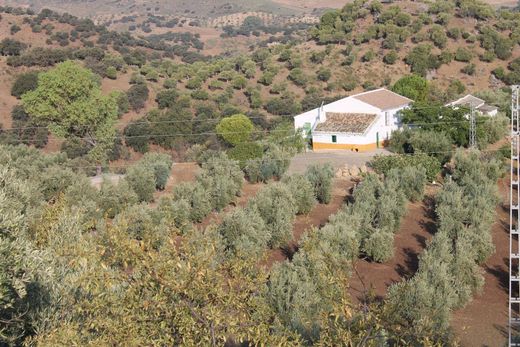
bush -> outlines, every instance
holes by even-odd
[[[19,56],[22,52],[22,51],[26,49],[26,44],[22,43],[22,42],[7,38],[4,38],[0,43],[0,55],[5,56]]]
[[[456,52],[455,55],[455,60],[461,62],[469,62],[473,58],[473,54],[472,53],[469,49],[461,47],[459,47]]]
[[[441,132],[425,130],[412,131],[409,142],[411,147],[411,153],[425,153],[437,158],[441,164],[448,162],[451,158],[453,150],[452,142],[449,136]]]
[[[426,171],[423,167],[410,167],[408,166],[401,169],[393,169],[388,172],[388,177],[392,179],[396,179],[399,183],[399,187],[403,192],[407,199],[413,202],[422,200],[424,194],[424,190],[427,182]]]
[[[304,86],[307,82],[308,78],[307,77],[304,73],[302,69],[298,68],[296,68],[290,71],[288,78],[292,81],[293,81],[295,85],[300,86]]]
[[[254,159],[261,158],[263,154],[263,147],[259,144],[255,142],[245,143],[240,143],[235,147],[227,151],[228,157],[238,162],[241,168],[245,168],[246,165],[249,160]]]
[[[317,79],[321,81],[326,82],[331,78],[332,74],[330,69],[321,67],[323,68],[320,68],[317,73]]]
[[[439,160],[426,154],[419,153],[412,155],[378,155],[370,162],[370,166],[378,173],[386,174],[394,168],[401,169],[408,166],[425,168],[427,177],[430,182],[436,179],[441,170],[441,165]]]
[[[110,180],[104,178],[100,189],[98,201],[98,205],[105,217],[109,218],[113,218],[122,211],[129,207],[138,203],[138,197],[126,181],[122,179],[119,183],[114,183]]]
[[[364,253],[374,261],[381,263],[385,262],[389,260],[393,257],[394,253],[394,234],[390,232],[382,231],[379,230],[370,235],[370,236],[364,243],[363,249]]]
[[[386,54],[383,58],[383,62],[386,64],[391,65],[395,64],[399,57],[396,51],[394,50],[392,50]]]
[[[295,174],[296,175],[287,176],[283,178],[282,182],[288,187],[291,192],[297,207],[297,214],[308,214],[312,209],[316,203],[314,188],[310,181],[303,175]]]
[[[223,118],[217,126],[216,129],[219,135],[228,143],[235,146],[241,143],[249,140],[254,129],[254,126],[251,121],[246,115],[238,114],[230,117]]]
[[[476,71],[476,65],[473,63],[472,63],[465,66],[461,69],[461,73],[462,72],[468,75],[474,75]]]
[[[201,173],[197,176],[197,180],[206,190],[210,196],[210,200],[213,208],[219,211],[226,207],[236,196],[240,195],[244,179],[243,174],[237,162],[229,159],[225,154],[221,154],[210,157],[207,161],[203,163]]]
[[[146,153],[143,157],[139,162],[140,165],[142,165],[153,172],[154,174],[156,189],[160,190],[164,190],[167,182],[170,175],[173,162],[169,155],[165,154],[157,153]]]
[[[232,254],[247,257],[259,258],[265,250],[271,238],[270,232],[267,228],[264,221],[256,210],[250,209],[237,208],[232,212],[224,216],[222,223],[218,226],[218,230],[223,238],[227,248]]]
[[[125,176],[125,180],[136,194],[139,202],[151,202],[153,199],[153,195],[155,191],[156,184],[154,175],[153,171],[141,165],[137,164],[129,168]]]
[[[212,210],[212,205],[209,193],[199,182],[181,182],[175,186],[173,193],[175,201],[186,201],[189,207],[189,219],[194,222],[202,222],[205,217],[209,215]]]
[[[323,165],[315,165],[309,166],[306,172],[306,176],[310,183],[312,184],[316,198],[320,203],[327,204],[331,201],[332,193],[332,185],[333,181],[334,173],[333,167],[329,164]]]
[[[156,103],[157,101],[159,109],[169,108],[173,106],[174,106],[178,96],[178,92],[174,89],[167,89],[159,92],[156,97]]]
[[[149,95],[149,91],[148,87],[144,84],[136,84],[131,86],[127,92],[128,98],[130,105],[134,111],[138,111],[144,107]]]
[[[38,84],[38,71],[29,72],[18,75],[16,79],[11,88],[11,95],[17,98],[19,98],[25,93],[33,90],[37,88]]]
[[[141,119],[134,123],[130,123],[124,130],[125,141],[127,145],[136,151],[142,153],[146,153],[149,149],[150,136],[152,129],[149,123]]]
[[[391,90],[396,93],[402,95],[411,99],[415,101],[423,101],[427,98],[429,90],[429,85],[428,81],[424,78],[417,75],[413,74],[406,76],[402,77],[392,86]]]
[[[271,238],[269,244],[271,248],[276,248],[284,246],[292,239],[292,225],[297,211],[297,207],[291,192],[288,187],[280,183],[273,183],[262,189],[255,197],[250,200],[248,207],[256,210],[264,221],[268,230],[271,234]]]
[[[70,169],[64,169],[60,167],[56,166],[51,166],[40,173],[39,180],[39,186],[45,200],[49,201],[58,197],[59,194],[64,192],[71,184],[77,180],[76,174]]]

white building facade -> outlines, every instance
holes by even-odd
[[[409,106],[413,101],[386,89],[375,90],[350,96],[293,117],[295,129],[303,129],[306,135],[312,137],[312,145],[314,150],[327,149],[343,149],[355,151],[363,151],[372,150],[384,146],[385,142],[390,138],[392,131],[399,129],[401,123],[400,118],[400,111]]]

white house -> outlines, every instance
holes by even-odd
[[[392,131],[398,129],[400,125],[399,111],[409,106],[413,101],[389,90],[383,88],[350,96],[322,106],[294,117],[294,123],[295,129],[303,129],[306,135],[312,137],[313,149],[349,149],[355,151],[361,151],[372,150],[383,146],[385,141],[389,139]]]
[[[478,112],[483,115],[488,116],[495,116],[498,112],[498,108],[494,106],[486,104],[485,101],[470,94],[447,104],[444,106],[451,107],[464,106],[468,107],[472,107]]]

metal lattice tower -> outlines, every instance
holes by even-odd
[[[511,152],[510,183],[510,236],[509,277],[509,346],[520,346],[520,267],[519,216],[520,192],[519,186],[520,182],[520,177],[519,173],[520,165],[520,138],[519,115],[519,102],[520,86],[512,86],[511,127]]]
[[[476,139],[476,112],[475,108],[471,104],[470,111],[470,127],[469,132],[470,130],[469,137],[469,144],[470,148],[474,148],[477,146]]]

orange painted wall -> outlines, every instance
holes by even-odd
[[[313,142],[313,149],[315,150],[326,149],[335,149],[352,150],[365,151],[369,151],[377,149],[377,145],[376,143],[370,144],[347,144],[329,143],[325,143]]]

